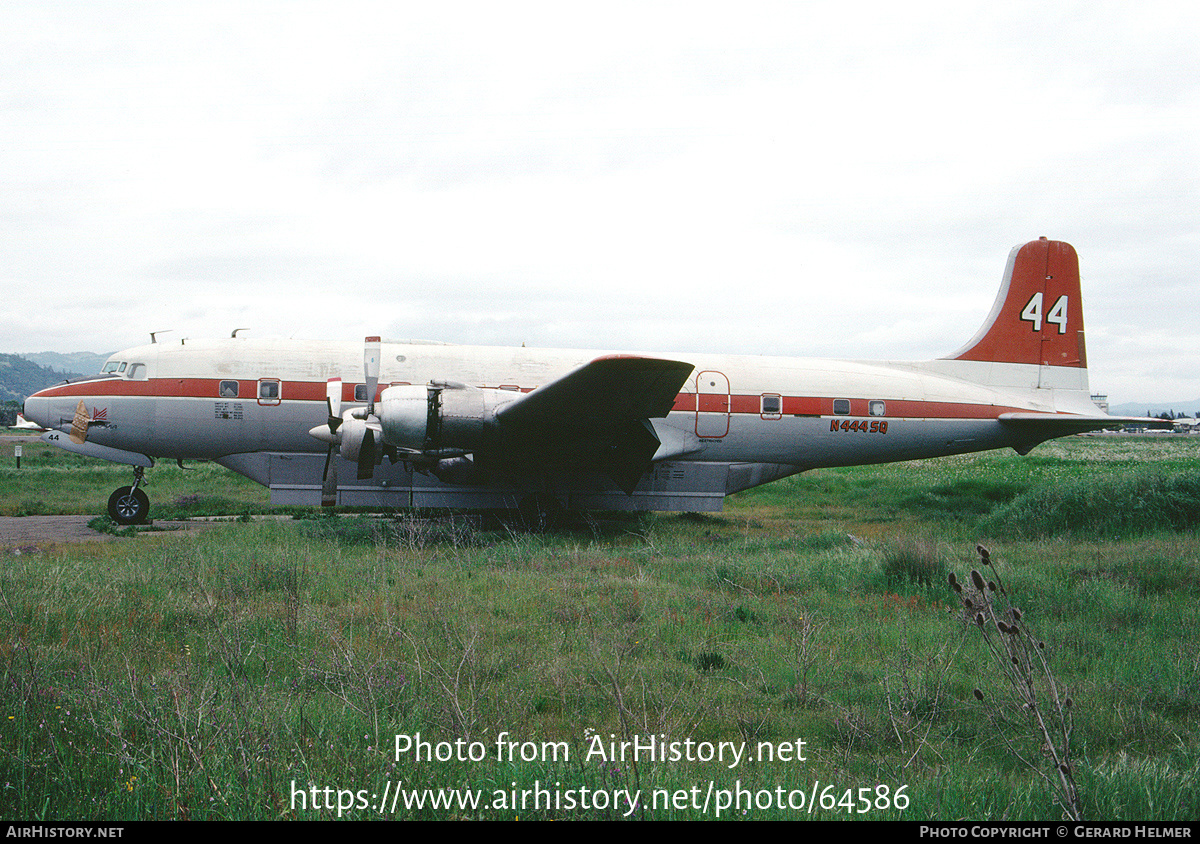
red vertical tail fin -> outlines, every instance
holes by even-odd
[[[969,343],[949,358],[963,360],[1080,368],[1087,368],[1077,253],[1070,244],[1041,238],[1014,249],[1010,255],[1002,286],[987,320]]]

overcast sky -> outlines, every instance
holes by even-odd
[[[1179,2],[711,3],[198,2],[4,1],[0,13],[0,352],[109,351],[146,342],[150,331],[171,329],[166,342],[252,328],[250,336],[357,339],[367,334],[489,344],[918,360],[954,352],[972,335],[991,307],[1010,248],[1041,235],[1072,242],[1080,253],[1092,387],[1117,401],[1186,400],[1200,396],[1200,299],[1195,288],[1200,246],[1200,4]]]

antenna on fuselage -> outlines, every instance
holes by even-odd
[[[174,330],[161,330],[154,332],[150,332],[150,335],[152,344],[157,344],[156,336],[157,334],[170,333]]]
[[[235,328],[231,333],[231,338],[236,338],[239,331],[250,330],[249,328]]]

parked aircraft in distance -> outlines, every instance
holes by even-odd
[[[18,430],[46,431],[47,429],[41,426],[28,421],[24,417],[22,413],[17,413],[14,424],[8,427]]]
[[[350,343],[232,339],[139,346],[112,355],[100,375],[42,390],[25,401],[25,416],[49,429],[42,439],[72,451],[134,466],[134,483],[113,492],[108,512],[120,524],[144,521],[150,504],[140,485],[156,458],[212,460],[270,488],[273,504],[409,507],[718,511],[726,495],[812,468],[900,461],[1009,447],[1023,454],[1049,438],[1112,426],[1128,420],[1104,414],[1090,401],[1077,255],[1071,245],[1042,238],[1012,250],[995,305],[981,328],[965,346],[945,358],[920,362],[868,362],[696,354],[665,355],[467,346],[367,338],[365,347]]]

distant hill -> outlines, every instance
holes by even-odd
[[[1113,415],[1134,416],[1145,416],[1148,411],[1150,416],[1156,417],[1165,412],[1172,412],[1175,416],[1184,415],[1195,417],[1200,410],[1200,399],[1195,400],[1175,402],[1126,403],[1110,406],[1109,413]]]
[[[78,352],[67,354],[52,352],[43,352],[39,353],[28,353],[20,356],[43,367],[66,373],[79,373],[83,375],[93,375],[99,373],[110,355],[87,352]]]
[[[9,354],[0,354],[0,402],[7,401],[23,402],[30,394],[66,379],[83,377],[81,373],[70,370],[64,371],[45,366],[19,355]],[[100,364],[93,366],[88,362],[89,375],[99,371]],[[102,362],[107,358],[91,355]],[[59,355],[58,357],[68,358],[73,356]]]

